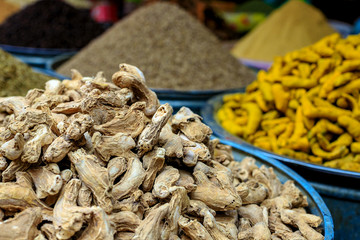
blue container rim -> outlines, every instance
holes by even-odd
[[[39,48],[27,47],[10,45],[4,44],[0,44],[0,48],[1,48],[5,51],[12,53],[22,54],[37,55],[51,56],[58,55],[66,53],[72,53],[72,54],[76,53],[79,49],[70,49],[50,48]]]
[[[214,96],[207,101],[204,105],[201,110],[201,114],[203,117],[206,124],[210,126],[214,133],[214,135],[218,136],[220,139],[224,139],[233,142],[238,146],[242,148],[246,148],[249,152],[250,149],[253,152],[260,152],[261,156],[265,156],[287,163],[304,167],[311,170],[314,170],[328,174],[332,174],[340,176],[347,177],[355,179],[360,179],[360,173],[356,172],[350,171],[327,167],[324,166],[306,162],[289,157],[277,154],[257,147],[251,144],[240,138],[229,133],[219,125],[214,116],[216,110],[222,105],[223,101],[223,96],[228,95],[225,93]]]
[[[258,158],[264,161],[277,168],[283,170],[283,174],[287,175],[289,179],[295,180],[296,185],[300,186],[304,189],[309,193],[309,197],[312,198],[312,201],[315,202],[318,207],[323,219],[324,229],[324,240],[334,240],[334,225],[332,217],[330,212],[328,208],[323,200],[317,191],[302,177],[294,171],[288,167],[276,160],[269,157],[265,156],[258,152],[252,152],[248,154]],[[220,139],[220,143],[228,145],[243,152],[248,153],[249,149],[241,145],[239,145],[233,142],[228,140]]]
[[[67,78],[65,78],[60,74],[59,74],[56,72],[48,69],[32,66],[32,69],[37,72],[43,74],[44,74],[53,78],[55,78],[59,80],[63,80]]]

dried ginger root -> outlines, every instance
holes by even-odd
[[[216,117],[219,122],[227,131],[244,139],[254,145],[263,149],[308,162],[341,169],[360,172],[360,153],[355,146],[360,139],[360,39],[360,35],[351,35],[342,40],[339,34],[332,34],[312,45],[276,58],[270,69],[266,72],[262,70],[258,73],[257,80],[248,86],[245,93],[239,93],[223,96],[224,105],[216,112]],[[252,105],[251,110],[248,105]]]
[[[48,81],[44,90],[34,89],[29,91],[26,97],[13,97],[0,99],[1,124],[0,129],[0,171],[2,181],[0,185],[0,238],[5,240],[14,238],[29,239],[222,239],[269,239],[276,236],[295,236],[306,238],[316,236],[319,240],[323,235],[313,233],[322,221],[316,216],[304,213],[303,217],[293,217],[293,212],[307,206],[307,200],[291,181],[281,184],[271,168],[257,167],[253,158],[247,158],[240,162],[234,161],[230,147],[219,143],[218,139],[210,140],[211,129],[201,122],[201,117],[184,107],[173,116],[170,104],[160,105],[156,96],[146,87],[144,78],[137,68],[123,63],[114,75],[114,84],[106,81],[100,72],[95,78],[83,77],[74,69],[72,80],[59,81],[55,80]]]

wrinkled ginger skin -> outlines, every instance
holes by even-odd
[[[93,121],[90,115],[86,114],[75,113],[75,114],[71,116],[68,120],[70,122],[65,134],[68,139],[75,140],[75,141],[80,139],[84,134],[87,131],[92,127],[93,123]]]
[[[36,195],[31,186],[24,186],[14,182],[10,182],[6,183],[0,183],[0,208],[4,209],[15,210],[23,210],[30,207],[40,207],[44,209],[49,210],[50,208],[45,205]]]
[[[53,141],[53,137],[49,128],[45,125],[39,125],[35,127],[33,133],[29,133],[32,137],[33,138],[25,143],[23,152],[21,156],[21,161],[30,163],[34,163],[37,162],[41,154],[42,147],[49,144]]]
[[[232,189],[228,187],[221,188],[215,183],[209,180],[207,176],[203,172],[199,171],[195,171],[193,174],[195,178],[195,181],[198,187],[191,194],[191,198],[196,200],[200,200],[206,203],[212,208],[217,211],[224,211],[229,210],[236,209],[241,206],[241,199],[239,195]],[[220,184],[221,184],[221,180],[218,180]],[[215,188],[218,191],[214,191]]]
[[[189,206],[190,202],[186,189],[182,187],[179,187],[172,192],[172,196],[170,201],[169,203],[169,207],[167,219],[165,222],[161,236],[162,239],[168,239],[172,236],[178,236],[179,228],[178,222],[181,216]]]
[[[90,188],[96,199],[98,203],[106,212],[110,213],[112,210],[112,198],[110,192],[111,187],[109,177],[106,169],[102,167],[97,163],[96,156],[87,154],[83,149],[76,150],[78,151],[68,153],[68,156],[72,163],[74,164],[75,168],[79,174],[81,180]],[[98,176],[95,179],[94,176]]]
[[[173,116],[172,123],[172,127],[176,129],[178,129],[188,138],[192,141],[200,143],[202,142],[208,137],[212,134],[212,130],[207,126],[201,122],[202,118],[198,115],[193,113],[189,108],[183,107]]]
[[[56,163],[62,160],[68,153],[72,148],[74,144],[73,141],[72,141],[68,139],[64,136],[59,136],[53,141],[47,149],[44,154],[44,158],[47,162],[51,162]]]
[[[165,149],[161,148],[154,148],[154,150],[150,152],[143,157],[143,166],[145,170],[145,178],[142,184],[143,190],[146,191],[150,191],[153,187],[154,182],[157,174],[162,168],[165,162]]]
[[[115,231],[112,225],[108,216],[102,208],[98,207],[92,207],[91,210],[92,217],[90,221],[89,225],[84,231],[78,239],[81,240],[90,240],[95,239],[110,240],[114,239],[114,235]]]
[[[3,170],[2,175],[2,181],[4,182],[8,182],[14,180],[17,172],[25,171],[32,165],[29,163],[25,163],[18,159],[19,160],[14,160],[9,163],[8,165],[6,164],[5,163],[6,168]]]
[[[183,149],[186,144],[186,140],[185,142],[178,134],[173,133],[171,125],[167,123],[162,129],[159,136],[159,143],[161,147],[165,149],[165,153],[167,157],[173,157],[182,158],[184,154],[184,149]]]
[[[155,197],[162,199],[167,198],[171,193],[171,191],[177,187],[174,188],[175,182],[180,178],[180,174],[178,169],[175,168],[170,166],[166,166],[158,175],[155,180],[152,192],[153,193]]]
[[[137,147],[139,150],[139,156],[141,156],[145,153],[149,151],[158,143],[161,130],[170,118],[173,111],[172,107],[167,103],[164,103],[166,104],[160,106],[156,111],[152,118],[151,123],[147,125],[141,134],[140,133],[139,139],[137,143]]]
[[[124,176],[123,177],[118,183],[114,185],[112,191],[112,195],[115,200],[120,200],[128,196],[132,193],[137,189],[139,188],[143,181],[146,176],[145,170],[144,170],[140,161],[137,157],[133,157],[135,158],[130,158],[127,164],[128,165],[128,169]]]
[[[148,116],[152,116],[155,112],[159,105],[159,101],[156,95],[153,91],[146,87],[145,83],[142,80],[142,79],[131,73],[127,72],[120,68],[120,71],[116,73],[112,76],[112,80],[114,84],[121,88],[128,88],[132,90],[139,101],[143,101],[146,102],[146,107],[144,110],[145,115]]]
[[[122,212],[113,213],[109,216],[110,222],[114,223],[116,226],[116,230],[120,232],[135,232],[136,229],[139,225],[141,220],[140,219],[137,215],[130,211],[120,211]]]
[[[318,217],[312,216],[308,218],[305,214],[300,214],[292,210],[284,209],[281,212],[281,217],[282,221],[289,224],[294,225],[298,227],[301,233],[305,238],[310,239],[319,240],[323,240],[325,236],[323,236],[314,229],[311,227],[315,227],[318,226],[320,222]]]
[[[4,157],[10,160],[14,160],[18,159],[21,155],[23,151],[25,143],[25,141],[23,135],[20,133],[16,133],[13,139],[10,140],[2,144],[2,145],[0,148],[0,154]]]
[[[181,228],[185,233],[188,236],[192,239],[197,240],[210,240],[214,239],[212,237],[202,224],[200,223],[196,220],[191,220],[185,217],[181,216],[179,220],[179,225]]]
[[[124,114],[120,114],[116,115],[113,119],[108,122],[101,125],[96,125],[95,124],[94,129],[106,135],[112,135],[116,134],[120,132],[130,135],[131,135],[132,138],[136,138],[143,130],[146,124],[147,119],[142,110],[130,107],[130,109]]]
[[[23,133],[28,132],[28,130],[40,124],[49,124],[50,122],[50,117],[44,112],[40,110],[36,109],[29,108],[28,110],[24,110],[17,115],[15,115],[15,121],[10,122],[7,127],[14,134],[19,133]]]
[[[105,162],[108,162],[112,156],[119,157],[126,157],[127,154],[131,152],[130,150],[136,146],[135,142],[131,136],[123,133],[118,133],[112,136],[104,136],[99,133],[100,132],[95,132],[92,138],[92,142],[94,150],[95,155],[100,159]]]
[[[39,231],[36,226],[42,221],[41,208],[34,208],[28,208],[15,216],[14,218],[6,220],[0,224],[0,239],[4,240],[21,239],[35,239],[35,238]]]
[[[165,204],[156,206],[151,209],[145,219],[141,222],[139,226],[136,230],[134,235],[133,240],[152,239],[160,239],[161,223],[161,221],[165,218],[168,213],[169,207],[169,203],[165,203]]]
[[[38,168],[33,168],[28,171],[32,178],[35,186],[36,188],[36,194],[39,199],[45,198],[46,197],[50,195],[54,195],[58,193],[62,187],[63,181],[60,175],[59,174],[55,174],[44,167],[40,167]]]
[[[119,66],[120,71],[122,71],[127,72],[136,76],[137,77],[144,83],[146,82],[145,77],[143,73],[140,69],[135,66],[128,64],[124,63],[120,63]]]
[[[239,231],[238,238],[240,240],[254,239],[265,240],[271,240],[271,233],[267,226],[262,222],[255,224],[254,226],[247,230],[240,232]]]
[[[77,203],[79,206],[86,207],[90,207],[93,199],[91,190],[82,182],[78,194]]]
[[[83,214],[78,210],[82,209],[76,205],[76,200],[78,192],[80,188],[81,184],[80,180],[77,179],[73,179],[66,184],[59,197],[59,198],[54,207],[54,221],[53,221],[55,228],[56,233],[56,237],[60,239],[67,239],[73,236],[76,232],[80,230],[83,224],[84,218]]]

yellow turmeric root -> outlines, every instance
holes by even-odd
[[[346,128],[350,135],[351,135],[356,139],[360,137],[360,122],[353,118],[349,116],[340,116],[338,119],[338,121],[339,125],[345,128]]]
[[[321,149],[320,145],[317,143],[316,143],[311,146],[311,149],[313,153],[313,154],[324,159],[329,160],[335,159],[343,156],[347,154],[348,152],[348,148],[347,150],[346,146],[338,146],[334,148],[331,152],[327,152]]]
[[[224,97],[224,104],[217,113],[217,118],[221,125],[230,132],[244,139],[261,148],[304,161],[347,170],[360,171],[360,35],[352,35],[343,40],[339,34],[332,34],[312,45],[276,58],[268,71],[258,71],[257,80],[248,86],[245,93],[232,94]]]
[[[288,102],[290,97],[290,94],[284,90],[284,87],[280,84],[274,84],[270,87],[271,89],[272,95],[274,100],[276,109],[280,111],[281,112],[285,112],[288,106]]]
[[[355,142],[351,143],[351,144],[350,148],[352,153],[356,153],[359,154],[360,152],[360,142]]]

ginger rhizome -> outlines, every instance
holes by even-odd
[[[316,232],[322,221],[319,217],[306,213],[307,199],[295,186],[291,180],[282,185],[271,168],[257,166],[254,159],[247,158],[240,162],[234,160],[230,147],[210,139],[211,129],[203,123],[201,117],[184,107],[173,115],[173,110],[169,104],[160,105],[156,95],[146,85],[141,71],[132,65],[120,64],[120,71],[113,75],[113,83],[108,82],[100,72],[94,78],[84,77],[74,69],[72,80],[46,82],[45,90],[35,89],[29,91],[26,97],[0,98],[0,169],[2,181],[0,185],[0,238],[5,240],[17,238],[26,239],[219,239],[268,239],[281,236],[295,236],[311,239],[322,239],[322,235]],[[298,216],[293,212],[302,212]]]

